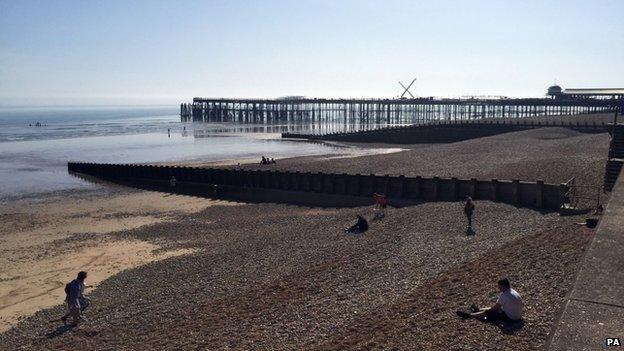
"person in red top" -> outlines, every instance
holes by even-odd
[[[387,201],[385,195],[383,194],[374,193],[373,195],[375,203],[374,210],[374,219],[380,219],[384,217],[385,217],[385,210],[387,206]]]

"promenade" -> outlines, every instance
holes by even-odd
[[[624,273],[624,177],[621,173],[612,192],[611,197],[593,240],[583,260],[573,288],[565,305],[561,318],[555,326],[555,331],[551,338],[549,350],[595,350],[602,347],[607,349],[606,338],[619,338],[620,342],[624,342]]]

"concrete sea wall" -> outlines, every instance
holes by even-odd
[[[618,178],[592,241],[583,259],[574,285],[561,314],[553,329],[547,349],[560,351],[569,350],[583,350],[620,349],[624,343],[624,281],[624,171],[620,171]]]

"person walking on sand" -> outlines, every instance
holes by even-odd
[[[466,200],[464,207],[464,212],[468,220],[468,228],[472,230],[472,218],[475,207],[474,203],[471,197],[467,195]]]
[[[500,294],[495,304],[488,308],[480,308],[473,304],[470,308],[471,313],[461,311],[457,311],[457,315],[465,319],[472,318],[484,321],[492,322],[499,321],[510,321],[512,322],[522,320],[522,315],[523,303],[520,294],[510,286],[510,281],[506,278],[502,278],[497,283]]]
[[[82,271],[78,273],[77,278],[73,280],[65,286],[66,300],[68,311],[61,319],[65,325],[67,323],[67,319],[71,316],[73,320],[73,325],[77,325],[81,321],[85,319],[81,315],[90,304],[90,300],[83,295],[85,287],[84,281],[86,280],[88,272]]]

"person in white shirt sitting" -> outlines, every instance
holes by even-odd
[[[511,288],[509,280],[506,278],[498,280],[498,288],[500,292],[499,296],[495,304],[488,308],[479,308],[474,305],[470,307],[472,313],[468,313],[459,311],[457,313],[460,317],[469,318],[473,318],[490,322],[495,321],[518,321],[522,319],[522,310],[523,304],[521,296],[518,292]]]

